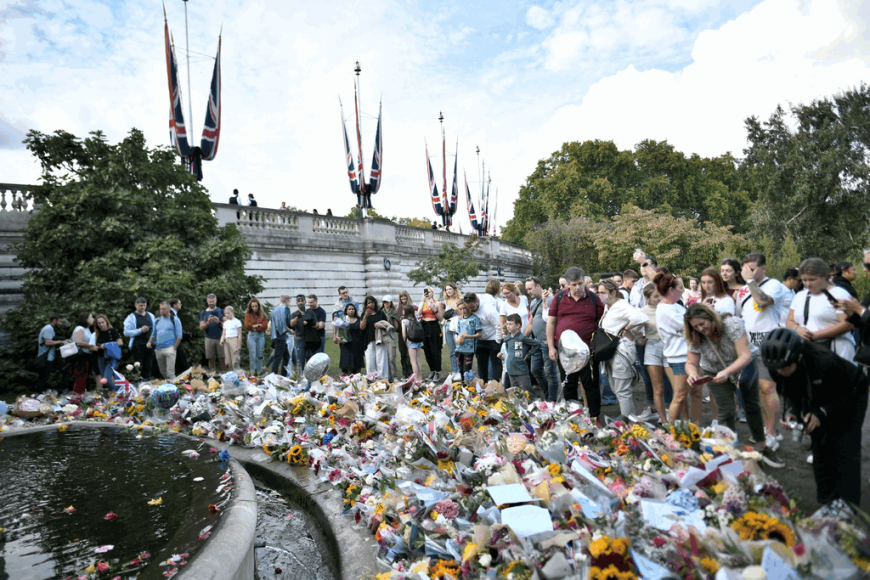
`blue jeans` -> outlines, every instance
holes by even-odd
[[[263,332],[249,332],[247,336],[247,347],[249,352],[250,372],[253,373],[259,373],[262,371],[263,365],[265,342],[265,337]]]
[[[456,345],[455,340],[455,333],[451,332],[445,325],[444,332],[446,342],[448,346],[450,357],[451,366],[451,370],[452,374],[460,372],[458,363],[455,354]]]
[[[98,362],[99,374],[107,380],[106,386],[114,390],[115,389],[114,374],[112,371],[117,365],[118,361],[114,359],[109,359],[101,355],[97,359]]]
[[[536,379],[540,388],[545,393],[547,401],[554,401],[558,393],[559,384],[557,363],[549,358],[548,344],[541,340],[541,348],[532,355],[530,363],[531,373]]]
[[[602,395],[601,394],[602,404],[617,404],[617,397],[610,387],[609,376],[599,374],[599,379]],[[598,364],[593,362],[589,364]]]
[[[294,347],[294,353],[296,360],[296,364],[300,369],[304,367],[306,361],[305,354],[305,344],[304,337],[300,335],[299,340],[295,340]]]

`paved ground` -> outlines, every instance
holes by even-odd
[[[763,470],[779,481],[790,497],[796,501],[800,509],[811,513],[819,507],[816,497],[816,487],[811,464],[805,462],[809,454],[809,437],[805,436],[801,444],[792,441],[791,432],[781,427],[780,432],[784,437],[777,455],[787,464],[784,468],[774,469],[763,464]],[[870,450],[867,445],[862,445],[862,485],[861,508],[866,513],[870,513]],[[641,404],[647,399],[642,385],[634,388],[635,400],[638,411],[642,410]],[[737,422],[737,429],[740,441],[748,441],[750,433],[746,424]],[[708,426],[712,419],[710,404],[704,404],[703,423]],[[603,414],[611,416],[619,415],[618,405],[603,406]],[[863,435],[870,443],[870,419],[865,418]]]

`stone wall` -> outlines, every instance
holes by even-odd
[[[407,276],[419,260],[437,254],[445,243],[463,245],[468,236],[435,230],[402,226],[383,219],[355,219],[307,214],[263,208],[214,204],[220,225],[235,223],[243,234],[252,252],[247,267],[248,273],[262,275],[266,280],[266,288],[260,298],[276,304],[281,294],[315,293],[323,306],[330,306],[337,300],[337,288],[342,285],[347,286],[352,296],[360,300],[367,294],[380,298],[386,294],[396,295],[401,290],[408,290],[416,303],[422,294],[422,285],[414,286]],[[465,284],[463,289],[482,292],[488,278],[497,278],[503,281],[522,279],[532,273],[533,261],[531,252],[518,246],[493,239],[483,241],[478,260],[488,269]]]
[[[351,219],[215,203],[215,213],[221,226],[234,222],[244,235],[252,253],[246,268],[249,273],[265,277],[265,289],[259,297],[276,305],[281,294],[315,293],[327,309],[337,300],[337,287],[344,284],[359,301],[366,295],[382,296],[408,289],[416,303],[420,300],[422,286],[415,286],[406,276],[419,260],[438,253],[444,243],[463,244],[468,236],[434,230],[401,226],[384,219]],[[0,314],[22,302],[20,275],[25,271],[16,264],[12,244],[21,241],[33,208],[29,193],[33,186],[0,183]],[[478,258],[487,270],[465,284],[463,290],[482,292],[488,278],[515,281],[531,274],[533,265],[532,255],[527,249],[492,239],[483,241]]]

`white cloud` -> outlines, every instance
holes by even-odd
[[[347,186],[337,105],[340,94],[348,116],[353,114],[353,65],[358,59],[362,67],[362,110],[375,115],[381,94],[384,101],[384,184],[373,203],[382,214],[433,218],[425,175],[423,141],[428,138],[436,173],[441,174],[438,111],[444,111],[449,153],[459,134],[460,172],[464,166],[474,192],[477,179],[475,145],[479,145],[500,191],[498,222],[507,222],[517,190],[538,163],[568,140],[611,139],[625,149],[646,138],[667,139],[681,150],[715,156],[729,150],[739,154],[746,140],[742,122],[747,115],[767,116],[778,102],[809,100],[868,78],[867,7],[857,0],[767,0],[726,24],[722,18],[713,26],[692,24],[734,3],[676,0],[636,3],[620,0],[596,4],[572,0],[549,7],[515,8],[516,22],[498,29],[501,40],[490,40],[496,26],[459,10],[431,13],[398,0],[374,0],[361,12],[352,4],[238,2],[215,0],[204,14],[190,4],[191,49],[210,55],[215,52],[218,31],[223,22],[223,128],[218,159],[204,165],[205,183],[215,201],[225,201],[233,188],[255,193],[262,206],[294,205],[343,215],[355,201]],[[161,8],[143,0],[107,5],[81,0],[66,8],[61,0],[42,0],[38,6],[18,0],[25,9],[0,8],[0,51],[7,59],[0,58],[0,134],[13,135],[0,150],[0,182],[34,183],[40,168],[24,150],[8,148],[26,127],[48,132],[61,128],[80,136],[101,128],[113,142],[123,138],[133,126],[143,129],[150,145],[168,144],[167,95]],[[193,126],[200,134],[212,65],[205,59],[193,63]],[[184,43],[183,6],[167,4],[169,23],[179,45]],[[364,122],[365,166],[370,164],[375,121]]]
[[[537,6],[531,6],[526,13],[526,21],[528,25],[538,30],[545,30],[550,27],[556,22],[552,14],[544,8]]]

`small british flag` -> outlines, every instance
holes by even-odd
[[[114,382],[116,389],[116,393],[119,399],[131,399],[136,397],[137,391],[135,387],[122,375],[118,371],[113,369]]]

